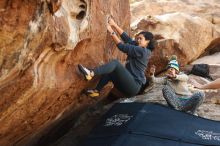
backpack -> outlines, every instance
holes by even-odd
[[[213,79],[209,74],[209,65],[207,64],[197,64],[193,65],[193,67],[190,73],[191,74],[203,77],[208,79],[213,80]]]

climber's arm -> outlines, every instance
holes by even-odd
[[[121,36],[124,31],[121,27],[120,28],[110,16],[108,19],[108,23],[111,27],[115,27],[114,28],[120,36]]]
[[[116,24],[118,23],[114,23],[116,22],[110,17],[108,19],[108,23],[115,31],[116,29],[116,31],[120,36],[124,43],[128,43],[134,45],[136,45],[136,41],[134,41],[131,37],[130,38],[126,32],[124,32],[124,31],[121,27]]]
[[[116,45],[122,42],[113,30],[111,26],[108,24],[107,25],[107,29],[111,35],[113,39],[113,41],[114,41]]]

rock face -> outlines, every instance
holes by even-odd
[[[220,52],[216,53],[212,55],[209,55],[202,57],[198,59],[191,63],[194,64],[203,64],[201,63],[205,64],[209,64],[212,65],[216,64],[220,64],[220,58],[219,60],[220,56]]]
[[[196,0],[198,1],[190,0],[134,0],[131,4],[132,17],[131,18],[132,22],[144,16],[149,15],[160,15],[168,13],[179,12],[180,12],[195,16],[198,16],[205,19],[209,21],[219,30],[220,30],[220,4],[218,0],[208,0],[210,1],[204,0]]]
[[[0,5],[0,93],[0,145],[23,145],[38,133],[61,119],[67,114],[76,112],[93,103],[94,101],[80,94],[81,90],[88,85],[77,72],[77,64],[81,63],[90,67],[94,67],[115,58],[123,60],[124,56],[115,49],[110,37],[107,33],[106,26],[106,19],[109,14],[113,15],[116,21],[124,30],[129,30],[130,16],[128,0],[101,0],[97,1],[87,0],[57,0],[25,1],[21,0],[13,1],[1,0]]]
[[[156,36],[157,41],[158,39],[158,44],[156,49],[153,54],[150,64],[155,64],[159,66],[158,71],[165,67],[167,60],[166,56],[169,56],[173,54],[177,55],[182,66],[183,66],[193,61],[205,52],[214,53],[219,51],[219,46],[220,33],[213,23],[204,18],[199,15],[194,15],[186,12],[188,11],[180,12],[173,12],[165,7],[170,5],[175,2],[164,2],[164,8],[162,4],[159,6],[164,10],[162,14],[156,12],[157,9],[152,12],[148,5],[152,4],[153,7],[157,3],[147,3],[147,1],[143,1],[132,4],[138,6],[139,6],[139,10],[145,11],[141,15],[136,17],[138,19],[132,18],[136,20],[132,23],[132,29],[134,34],[142,30],[147,30],[153,32]],[[133,8],[132,14],[136,16],[137,15]],[[154,16],[149,16],[147,12]],[[153,15],[154,14],[161,14],[159,15]],[[143,5],[139,5],[140,2]],[[158,4],[160,1],[158,0]],[[144,16],[142,15],[147,14]]]
[[[132,27],[135,33],[141,30],[146,30],[150,31],[159,36],[157,48],[156,48],[152,58],[151,62],[157,62],[159,66],[165,66],[159,64],[164,64],[165,57],[173,54],[177,55],[182,66],[183,66],[194,60],[204,53],[205,49],[207,51],[211,48],[207,48],[212,42],[220,37],[220,33],[216,31],[214,27],[211,23],[206,20],[196,16],[192,16],[182,13],[173,13],[169,14],[166,14],[149,18],[144,18],[137,22],[134,22]],[[162,60],[158,62],[156,60]],[[217,44],[219,43],[214,43]]]

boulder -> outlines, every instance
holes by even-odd
[[[150,65],[155,63],[160,65],[157,70],[161,71],[167,63],[167,56],[174,54],[178,56],[180,65],[183,66],[193,61],[201,55],[212,42],[214,40],[218,40],[220,36],[220,33],[216,31],[214,26],[208,21],[200,17],[196,16],[189,15],[185,13],[181,13],[177,12],[178,13],[172,13],[161,15],[145,17],[139,20],[132,23],[132,30],[134,34],[142,30],[147,30],[152,32],[155,34],[157,41],[157,47],[153,53],[152,58],[151,56]]]
[[[149,15],[159,15],[176,12],[180,12],[185,13],[191,15],[198,16],[207,20],[211,22],[216,28],[220,33],[220,21],[219,23],[220,15],[220,5],[219,1],[215,0],[204,1],[184,0],[177,0],[179,1],[173,0],[133,0],[131,4],[131,18],[132,22],[144,16]]]
[[[109,34],[107,34],[106,23],[107,18],[110,14],[114,17],[116,22],[126,30],[129,30],[130,19],[129,4],[129,0],[102,0],[98,1],[86,0],[45,0],[37,1],[33,0],[27,1],[20,0],[14,1],[2,0],[0,3],[0,94],[0,145],[24,145],[33,140],[37,141],[45,132],[51,129],[68,115],[78,115],[80,111],[97,102],[81,94],[81,90],[89,86],[94,86],[95,81],[89,84],[84,81],[82,76],[78,74],[77,64],[81,63],[91,68],[107,62],[114,58],[124,61],[125,56],[116,49]]]
[[[203,64],[216,65],[220,65],[220,58],[219,60],[220,56],[220,52],[218,52],[216,53],[211,55],[207,55],[200,58],[192,62],[191,64]]]

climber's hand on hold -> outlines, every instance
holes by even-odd
[[[114,31],[109,23],[108,25],[107,23],[107,29],[109,33],[113,33]]]
[[[111,16],[109,16],[108,19],[108,24],[111,26],[115,26],[117,24],[115,22]]]

